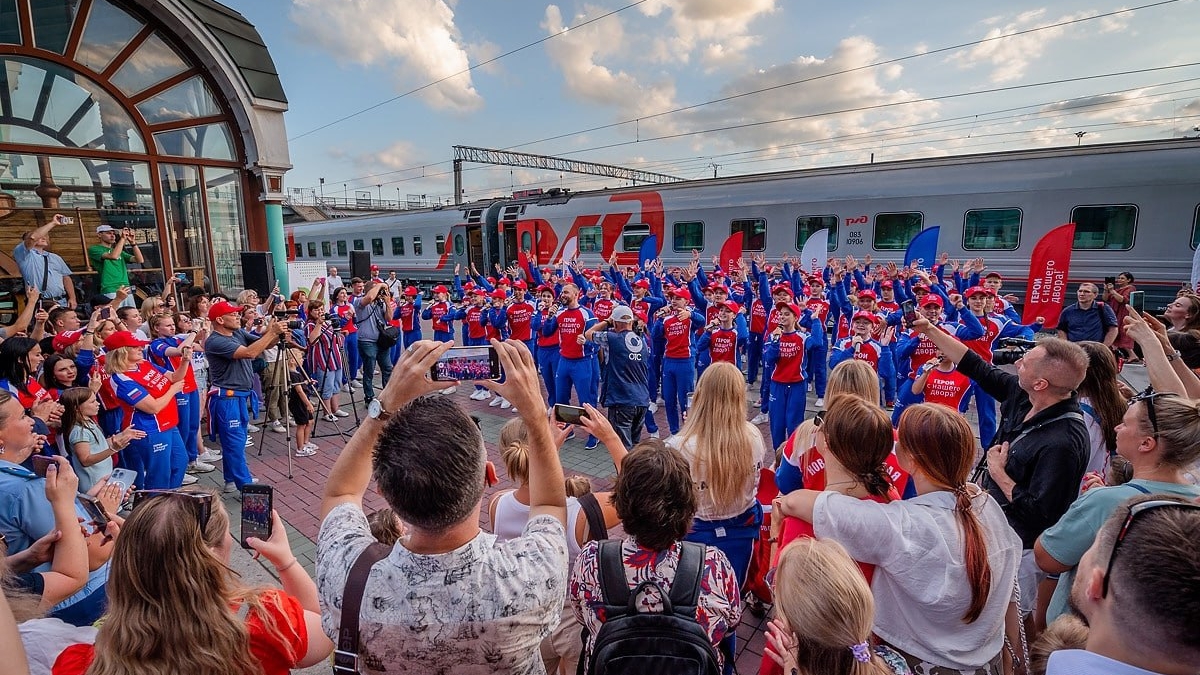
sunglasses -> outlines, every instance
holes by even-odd
[[[815,414],[813,420],[814,427],[820,428],[823,424],[825,417],[827,411],[823,410]]]
[[[1148,386],[1145,390],[1131,398],[1128,403],[1131,406],[1139,402],[1145,402],[1148,416],[1153,432],[1153,437],[1158,439],[1159,433],[1159,429],[1154,400],[1159,397],[1175,396],[1176,394],[1172,392],[1155,392],[1152,386]]]
[[[189,504],[194,514],[201,533],[205,531],[212,512],[213,495],[208,493],[165,489],[144,489],[135,491],[133,497],[133,511],[145,503],[160,498],[174,499]]]
[[[1117,554],[1132,525],[1139,514],[1161,508],[1174,507],[1188,509],[1200,509],[1200,504],[1163,500],[1152,500],[1137,503],[1130,507],[1129,513],[1118,533],[1110,555],[1102,582],[1101,598],[1106,598],[1109,586],[1109,580]]]

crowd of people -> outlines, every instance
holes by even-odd
[[[21,241],[29,305],[0,341],[0,640],[18,673],[283,673],[333,657],[339,672],[519,673],[733,671],[742,613],[772,610],[762,673],[1194,673],[1200,661],[1200,556],[1194,538],[1200,527],[1200,298],[1185,288],[1159,319],[1131,308],[1132,274],[1083,286],[1053,335],[1022,321],[985,261],[938,260],[930,271],[846,257],[815,271],[759,255],[734,265],[642,266],[524,265],[486,275],[456,269],[452,284],[419,289],[378,273],[344,282],[335,269],[292,294],[216,296],[172,283],[135,309],[126,264],[139,262],[126,233],[100,227],[93,265],[102,272],[101,294],[82,304],[45,248],[58,218]],[[278,513],[270,536],[247,543],[276,569],[280,588],[246,587],[228,572],[233,540],[220,493],[189,485],[220,462],[226,494],[256,483],[245,457],[254,430],[294,431],[296,456],[313,456],[312,424],[347,416],[339,403],[361,391],[368,406],[324,483],[315,581],[295,559]],[[483,432],[458,403],[456,374],[474,390],[466,397],[514,413],[496,443],[512,488],[481,504],[490,472]],[[564,474],[558,451],[578,430],[607,451],[617,472],[612,492],[593,493],[588,479]],[[491,380],[491,364],[452,355],[453,346],[493,347],[504,375]],[[1143,363],[1151,388],[1130,392],[1117,374],[1127,362]],[[368,515],[362,503],[372,481],[390,509]],[[578,426],[553,421],[556,403],[582,407]],[[992,363],[997,351],[1016,362],[1013,368]],[[659,438],[659,400],[668,429]]]

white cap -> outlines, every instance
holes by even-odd
[[[634,315],[630,308],[624,305],[620,305],[614,308],[609,318],[614,322],[619,322],[626,323],[634,321]]]

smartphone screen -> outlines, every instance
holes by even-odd
[[[129,490],[134,484],[137,478],[137,472],[129,469],[119,468],[115,468],[111,474],[109,480],[110,484],[120,484],[123,494]]]
[[[434,381],[483,380],[495,380],[501,377],[501,369],[498,355],[493,346],[452,347],[431,367],[431,377]]]
[[[914,302],[910,300],[907,300],[902,303],[903,318],[907,325],[912,325],[917,319],[916,307]]]
[[[1135,291],[1129,294],[1128,302],[1131,310],[1135,311],[1140,315],[1144,310],[1144,291]]]
[[[561,404],[554,405],[554,417],[557,422],[569,424],[579,424],[582,417],[586,415],[585,409],[581,407]]]
[[[273,488],[269,486],[251,484],[243,486],[241,502],[241,536],[240,543],[243,548],[249,548],[246,539],[253,536],[265,540],[271,536],[272,528]]]
[[[41,455],[34,455],[31,459],[33,472],[39,477],[45,478],[47,473],[47,468],[55,462],[52,457]]]
[[[103,532],[108,526],[109,520],[103,506],[98,499],[86,494],[78,494],[77,499],[89,518],[95,525],[97,532]]]

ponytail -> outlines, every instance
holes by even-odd
[[[963,619],[965,623],[972,623],[978,619],[984,608],[988,599],[992,578],[992,574],[987,556],[986,542],[983,535],[981,523],[974,511],[972,499],[964,483],[954,489],[956,500],[956,519],[962,529],[964,537],[964,564],[971,589],[971,602]]]

